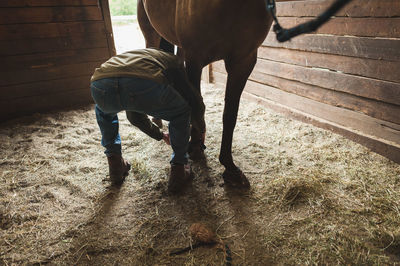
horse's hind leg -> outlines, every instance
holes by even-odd
[[[191,83],[199,92],[201,95],[201,82],[202,64],[189,55],[185,53],[186,72],[187,71],[188,78]],[[199,160],[204,158],[204,139],[203,132],[199,132],[196,128],[192,127],[191,134],[191,138],[189,146],[189,155],[192,160]]]
[[[154,29],[149,20],[143,4],[142,0],[138,0],[137,7],[137,17],[139,24],[141,30],[145,39],[146,46],[147,48],[152,47],[158,48],[162,49],[162,50],[170,53],[174,53],[174,45],[170,43],[160,36],[155,29]]]
[[[223,175],[224,180],[227,185],[243,188],[248,188],[250,185],[247,179],[238,167],[234,164],[232,156],[232,146],[233,132],[236,124],[240,98],[248,78],[253,69],[257,59],[257,50],[256,50],[249,55],[225,59],[225,64],[228,75],[225,96],[225,103],[223,115],[223,133],[221,145],[221,149],[219,159],[226,169]]]
[[[145,39],[146,47],[159,47],[160,41],[161,41],[161,37],[155,30],[151,24],[149,20],[143,4],[142,0],[138,0],[137,5],[137,17],[140,28]]]
[[[174,45],[170,43],[160,36],[156,31],[151,24],[149,20],[143,4],[142,0],[138,0],[137,7],[137,16],[140,28],[145,39],[146,48],[152,47],[159,48],[162,50],[174,54]],[[152,118],[152,120],[159,128],[163,128],[162,120],[157,118]]]

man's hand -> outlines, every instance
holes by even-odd
[[[170,143],[170,138],[169,133],[164,132],[161,134],[163,134],[163,138],[164,142],[168,145],[172,145]]]

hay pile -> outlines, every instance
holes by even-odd
[[[105,264],[154,265],[224,265],[223,251],[204,247],[178,256],[169,256],[169,251],[186,246],[191,242],[188,229],[192,223],[201,222],[210,225],[217,236],[230,246],[234,265],[299,264],[400,264],[400,166],[395,164],[363,147],[330,132],[288,119],[255,104],[242,100],[233,143],[233,156],[252,184],[250,192],[242,194],[224,189],[221,176],[223,169],[218,160],[222,126],[223,92],[210,85],[203,88],[207,108],[206,119],[208,123],[206,161],[193,164],[196,177],[190,189],[182,197],[170,197],[166,192],[170,147],[150,139],[129,125],[124,115],[120,116],[121,124],[120,128],[125,158],[132,162],[133,170],[120,190],[111,189],[101,180],[106,178],[107,166],[99,141],[100,137],[92,106],[77,110],[29,117],[0,126],[0,146],[2,153],[0,160],[0,265],[44,263],[67,265]]]

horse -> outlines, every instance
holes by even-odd
[[[276,8],[275,0],[253,0],[249,1],[237,0],[138,0],[137,13],[138,22],[146,42],[146,47],[157,47],[169,52],[174,52],[174,44],[178,47],[179,54],[184,58],[188,77],[192,84],[200,91],[201,72],[203,67],[215,61],[223,60],[228,74],[225,92],[225,102],[223,114],[223,131],[219,159],[220,163],[225,167],[223,177],[225,184],[241,188],[249,188],[250,184],[243,172],[233,163],[232,152],[232,145],[233,133],[236,123],[240,99],[246,83],[257,61],[257,51],[269,32],[272,22],[276,21],[273,28],[279,42],[285,42],[298,35],[314,31],[329,20],[329,18],[353,0],[337,0],[323,13],[314,19],[289,29],[282,28],[275,14]],[[204,146],[204,137],[194,129],[192,129],[190,147],[192,158],[197,158],[196,154],[202,153]]]
[[[265,0],[254,0],[248,1],[236,0],[138,0],[137,13],[137,18],[146,43],[146,47],[164,47],[171,51],[169,44],[176,45],[184,58],[187,74],[189,79],[196,89],[200,90],[201,74],[203,67],[215,61],[223,60],[228,76],[225,91],[223,118],[223,131],[219,157],[219,161],[225,168],[223,175],[225,185],[241,188],[249,188],[250,184],[243,172],[234,163],[232,155],[232,145],[233,133],[236,123],[240,99],[246,83],[257,61],[257,51],[269,32],[273,19],[266,7]],[[196,153],[202,152],[202,135],[193,128],[191,134],[190,149]]]

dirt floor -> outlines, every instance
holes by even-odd
[[[233,146],[234,157],[251,182],[252,188],[247,194],[225,189],[221,176],[223,168],[218,161],[222,125],[223,89],[204,84],[203,91],[207,108],[206,119],[208,126],[206,145],[206,160],[194,163],[195,179],[183,196],[171,196],[166,192],[171,147],[147,137],[129,124],[124,114],[120,115],[120,130],[123,143],[123,154],[134,167],[121,189],[110,188],[106,182],[107,166],[92,105],[77,110],[25,117],[0,126],[0,145],[2,153],[0,160],[0,264],[115,265],[225,265],[225,253],[220,246],[202,247],[180,255],[170,256],[170,252],[194,244],[187,230],[191,224],[199,222],[206,224],[230,248],[234,265],[303,264],[366,264],[383,265],[400,263],[400,166],[370,151],[366,148],[327,131],[289,119],[246,100],[242,100]]]

